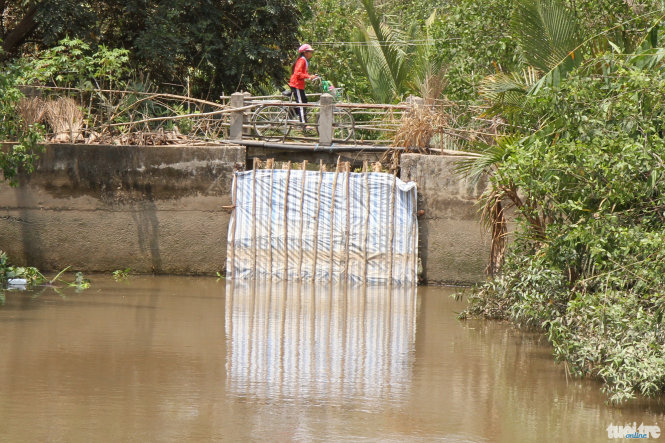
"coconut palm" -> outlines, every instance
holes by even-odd
[[[376,10],[373,0],[361,0],[367,14],[368,26],[361,25],[353,32],[354,46],[354,53],[369,80],[375,100],[382,103],[389,103],[400,99],[410,92],[415,92],[427,74],[432,72],[432,68],[428,64],[430,50],[433,46],[428,36],[427,28],[434,21],[435,13],[429,19],[424,30],[417,24],[412,24],[406,29],[400,29],[387,23]]]
[[[573,12],[566,8],[561,0],[517,0],[511,21],[511,29],[517,40],[521,51],[521,57],[527,68],[520,74],[498,73],[485,78],[480,87],[480,94],[492,104],[492,111],[498,112],[523,106],[527,95],[536,94],[545,83],[556,87],[567,76],[569,72],[580,64],[582,57],[580,49],[584,41]]]
[[[518,41],[523,61],[528,67],[520,73],[498,73],[487,77],[481,83],[479,92],[490,104],[487,115],[508,117],[515,112],[524,112],[529,96],[537,94],[543,85],[548,84],[555,87],[581,62],[581,47],[583,40],[574,14],[566,8],[561,0],[517,0],[511,21],[511,28]],[[504,213],[507,204],[521,210],[528,203],[521,200],[518,190],[513,186],[502,187],[490,186],[483,196],[483,218],[492,231],[491,253],[488,271],[493,276],[500,268],[506,246],[506,221]],[[529,135],[518,130],[514,133],[497,137],[494,144],[480,144],[475,147],[482,155],[463,163],[458,170],[477,180],[481,175],[495,173],[507,156],[517,152],[520,144],[530,141]],[[536,233],[543,233],[545,221],[535,217],[530,222]]]

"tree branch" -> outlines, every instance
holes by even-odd
[[[38,3],[29,8],[19,23],[10,31],[4,37],[2,43],[2,48],[4,51],[3,57],[6,57],[6,53],[13,52],[37,26],[35,18],[38,8]]]

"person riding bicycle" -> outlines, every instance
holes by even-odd
[[[292,68],[292,74],[290,78],[289,85],[291,90],[292,98],[298,103],[307,103],[308,101],[305,92],[305,80],[315,80],[319,78],[318,76],[309,74],[308,72],[309,61],[313,54],[314,49],[308,44],[304,44],[299,47],[298,51],[299,55]],[[298,107],[296,110],[300,123],[307,124],[307,113],[305,107]]]

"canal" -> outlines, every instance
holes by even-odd
[[[242,283],[233,288],[227,281],[210,278],[133,276],[119,283],[109,277],[92,275],[92,288],[79,293],[71,289],[6,292],[0,315],[0,441],[307,441],[594,442],[608,441],[608,425],[658,425],[665,432],[665,399],[635,401],[619,409],[606,404],[598,382],[568,378],[564,366],[554,364],[548,344],[540,335],[497,322],[456,320],[465,303],[452,298],[454,288],[380,289],[351,290],[347,288]]]

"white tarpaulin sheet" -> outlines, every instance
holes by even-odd
[[[358,173],[268,169],[237,172],[234,184],[235,208],[229,225],[227,263],[227,277],[232,279],[269,278],[280,280],[348,281],[352,283],[415,283],[417,271],[417,251],[416,186],[414,182],[405,183],[395,176],[384,173]]]

